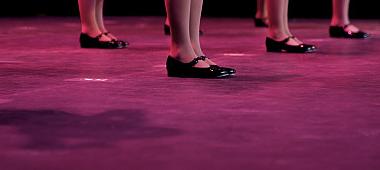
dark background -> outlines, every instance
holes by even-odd
[[[77,0],[16,0],[12,1],[6,0],[0,4],[0,16],[50,16],[78,16]],[[112,16],[159,16],[164,15],[164,0],[105,0],[105,15]],[[204,0],[204,16],[219,17],[252,17],[254,13],[256,0]],[[290,0],[289,12],[289,16],[293,18],[329,18],[331,14],[331,0]],[[351,18],[380,18],[379,4],[380,4],[379,0],[351,0],[351,8],[350,12]]]

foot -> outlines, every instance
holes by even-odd
[[[227,72],[228,74],[232,76],[236,74],[236,70],[232,68],[224,67],[222,67],[213,62],[207,57],[204,55],[200,57],[202,58],[201,59],[206,62],[206,63],[210,65],[210,67],[214,67],[216,69]]]
[[[360,31],[360,29],[354,25],[350,24],[346,25],[348,26],[343,26],[345,31],[347,32],[351,32],[356,33]]]
[[[197,55],[203,57],[203,61],[209,65],[217,65],[217,64],[207,57],[206,56],[206,55],[202,53],[203,54]]]
[[[181,57],[181,55],[175,55],[171,55],[169,56],[176,60],[183,63],[189,63],[193,61],[193,60],[197,58],[198,57]],[[198,68],[206,68],[210,67],[210,63],[209,65],[205,60],[198,60],[196,64],[194,65],[193,66],[193,67]],[[186,56],[184,55],[182,55],[182,56]],[[172,57],[175,56],[177,57]]]
[[[103,32],[104,35],[108,37],[113,41],[117,42],[118,43],[122,46],[124,47],[124,48],[129,46],[129,42],[120,40],[118,40],[118,38],[109,32]]]
[[[111,39],[103,34],[100,34],[94,37],[91,36],[85,33],[81,33],[80,36],[80,44],[82,48],[93,48],[112,49],[116,49],[125,48],[116,42],[111,40]]]
[[[329,31],[330,37],[337,38],[343,38],[360,39],[364,39],[369,37],[369,34],[360,30],[359,28],[351,24],[346,24],[348,25],[340,26],[330,26]]]
[[[113,40],[118,40],[118,38],[111,33],[107,31],[108,32],[103,32],[103,34]]]
[[[279,42],[287,40],[285,43],[287,45],[293,46],[297,46],[303,44],[304,44],[304,43],[294,36],[292,35],[282,35],[284,36],[279,36],[274,38],[270,37],[269,38],[271,39]]]
[[[266,47],[268,52],[278,52],[297,53],[307,53],[314,52],[316,51],[316,47],[313,45],[305,44],[303,43],[293,36],[291,36],[284,39],[285,40],[278,41],[274,39],[267,37],[266,40]]]
[[[198,63],[203,61],[204,57],[198,57],[193,59],[192,61],[184,63],[184,62],[178,60],[171,56],[170,55],[167,59],[166,65],[167,73],[169,77],[173,77],[192,78],[226,78],[230,76],[231,76],[227,71],[214,67],[209,66],[204,68],[202,67],[197,67]]]
[[[112,40],[113,39],[107,36],[103,33],[99,32],[96,33],[83,33],[81,34],[85,34],[93,38],[98,38],[99,41],[104,42],[111,42]]]

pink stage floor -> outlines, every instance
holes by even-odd
[[[0,170],[7,170],[380,170],[380,22],[375,20],[357,20],[353,22],[372,34],[372,38],[365,40],[346,40],[329,38],[327,32],[329,20],[293,20],[290,24],[295,35],[306,42],[316,44],[320,50],[314,54],[288,54],[266,53],[264,47],[265,29],[255,28],[251,19],[207,18],[202,21],[205,34],[202,38],[205,52],[221,65],[235,67],[239,73],[235,78],[223,80],[183,79],[166,77],[164,65],[167,53],[168,37],[163,36],[162,25],[163,18],[153,17],[132,17],[108,18],[109,30],[132,43],[129,49],[111,50],[80,49],[78,44],[79,22],[78,18],[0,18]]]

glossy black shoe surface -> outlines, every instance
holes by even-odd
[[[266,39],[266,47],[268,52],[278,52],[297,53],[309,53],[314,52],[316,51],[316,47],[313,45],[306,44],[294,45],[288,45],[287,42],[291,39],[296,37],[291,36],[281,41],[276,41],[268,37]]]
[[[90,37],[89,35],[82,33],[80,35],[80,44],[81,48],[92,48],[109,49],[119,49],[124,48],[121,44],[116,42],[117,41],[100,41],[100,38],[105,35],[103,34],[101,34],[95,37]]]
[[[264,28],[268,27],[268,24],[264,21],[267,19],[258,18],[254,18],[254,22],[256,27],[264,27]]]
[[[342,27],[343,26],[331,26],[329,27],[329,31],[330,37],[337,38],[341,38],[358,39],[364,39],[369,37],[369,34],[359,30],[358,32],[353,32],[344,30],[351,24],[349,24]]]
[[[204,59],[202,57],[198,57],[189,63],[183,63],[177,60],[170,56],[168,56],[166,64],[167,72],[169,77],[173,77],[192,78],[226,78],[230,76],[231,75],[226,72],[228,71],[218,69],[213,67],[203,68],[198,68],[194,67],[199,61]]]
[[[111,40],[117,43],[124,48],[128,47],[130,45],[128,41],[119,40],[115,39],[113,39]],[[104,32],[103,34],[107,36],[111,33],[109,32]]]
[[[222,71],[225,71],[232,76],[236,74],[236,70],[232,68],[224,67],[222,67],[218,65],[210,65],[210,67],[212,67],[216,69],[218,69]],[[204,61],[209,58],[205,56],[201,56],[202,60]]]
[[[171,34],[170,27],[169,25],[165,24],[164,25],[164,34],[166,35],[170,35]],[[202,30],[199,30],[199,34],[201,37],[204,33]]]

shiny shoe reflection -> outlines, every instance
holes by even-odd
[[[224,67],[222,67],[218,65],[210,65],[210,67],[215,67],[213,68],[218,69],[222,71],[225,71],[232,76],[236,74],[236,70],[232,68]],[[201,57],[203,61],[209,58],[205,56],[201,56]]]
[[[126,41],[114,39],[111,40],[114,41],[119,44],[124,48],[128,47],[130,44],[128,41]],[[109,32],[104,32],[103,34],[107,36],[111,33]]]

